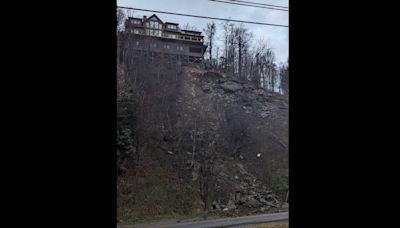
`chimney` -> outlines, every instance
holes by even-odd
[[[143,16],[143,21],[144,23],[147,19],[147,16]]]

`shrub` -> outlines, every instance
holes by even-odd
[[[289,174],[288,169],[278,169],[272,181],[272,189],[276,195],[280,198],[281,201],[285,201],[286,199],[286,195],[289,189]]]

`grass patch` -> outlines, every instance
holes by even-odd
[[[117,217],[120,225],[143,223],[150,222],[155,222],[176,219],[185,219],[195,217],[202,216],[200,208],[201,204],[195,203],[199,201],[198,189],[184,181],[180,181],[177,174],[169,173],[161,169],[159,165],[155,164],[148,164],[151,169],[143,168],[141,173],[132,174],[118,179],[117,188],[118,192],[117,201]]]

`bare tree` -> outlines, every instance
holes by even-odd
[[[265,56],[265,64],[267,75],[267,79],[266,77],[267,83],[267,88],[273,91],[274,91],[275,83],[276,72],[275,55],[271,48],[268,48],[266,53]]]
[[[235,34],[236,42],[238,45],[238,62],[237,60],[238,68],[237,66],[238,72],[238,77],[244,79],[246,75],[247,74],[242,71],[248,71],[247,67],[248,65],[246,61],[248,51],[248,47],[252,37],[252,34],[248,32],[247,28],[245,28],[241,23],[235,30]]]
[[[123,26],[126,18],[126,14],[125,14],[124,10],[120,9],[117,9],[117,31],[121,31],[123,30]]]
[[[241,27],[240,27],[236,29],[235,34],[237,39],[238,49],[238,75],[240,79],[242,76],[242,56],[243,50],[242,52],[243,42],[243,34]]]
[[[187,23],[182,26],[181,27],[182,29],[187,30],[198,31],[198,28],[189,24],[190,23]]]
[[[233,75],[235,75],[235,59],[236,45],[235,40],[236,42],[235,31],[235,25],[233,24],[229,24],[229,33],[230,31],[229,37],[228,56],[227,60],[228,62],[228,67],[229,67],[232,74]]]
[[[281,66],[279,74],[280,76],[280,89],[282,94],[289,94],[289,66],[287,61],[287,64],[282,66]]]
[[[219,50],[220,50],[219,46],[216,47],[216,51],[215,64],[217,69],[219,70],[220,69],[219,60]]]
[[[207,37],[208,41],[209,60],[210,66],[213,67],[212,54],[212,50],[214,41],[214,37],[216,32],[216,26],[214,22],[213,21],[210,23],[208,23],[206,29],[204,31]]]
[[[254,51],[254,57],[252,74],[251,79],[255,84],[267,89],[274,90],[276,86],[276,80],[278,71],[275,62],[275,54],[265,41],[261,39],[258,41]]]
[[[229,23],[227,20],[223,25],[222,23],[224,34],[224,54],[223,61],[224,67],[223,65],[224,70],[227,70],[227,66],[228,50],[228,46],[229,30]]]

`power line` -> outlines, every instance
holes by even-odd
[[[284,6],[275,5],[269,4],[259,3],[247,1],[235,0],[225,0],[228,1],[240,2],[244,3],[258,5],[268,6],[275,7],[284,8],[288,9],[290,7]]]
[[[222,3],[229,4],[240,5],[244,6],[248,6],[257,8],[261,8],[273,10],[284,11],[290,11],[287,9],[276,8],[261,6],[251,5],[247,4],[239,3],[230,2],[218,0],[208,0],[210,1]]]
[[[151,10],[147,9],[142,9],[129,7],[125,7],[117,6],[117,8],[125,9],[129,9],[134,10],[151,12],[165,14],[169,14],[174,15],[191,17],[208,19],[219,20],[236,22],[252,24],[265,25],[269,26],[284,27],[290,27],[287,25],[276,24],[257,22],[248,21],[229,19],[223,18],[219,18],[203,16],[194,15],[186,14],[175,13],[162,11]]]
[[[257,8],[261,8],[273,10],[284,11],[288,11],[288,9],[278,8],[268,7],[264,6],[260,6],[247,4],[231,2],[226,2],[230,0],[223,1],[221,0],[208,0],[210,1],[222,3],[229,4],[237,5],[246,6]]]

